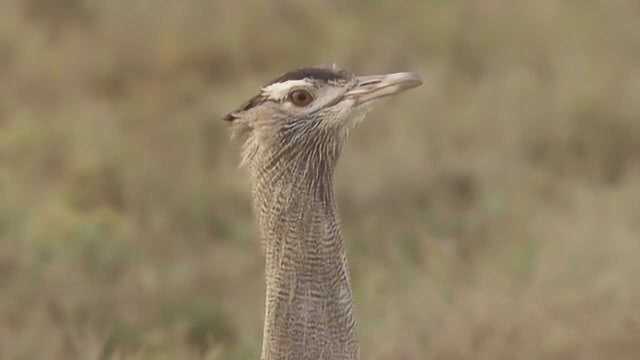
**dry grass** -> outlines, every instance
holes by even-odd
[[[0,359],[257,359],[262,317],[262,262],[254,231],[246,179],[237,167],[238,149],[230,144],[220,116],[252,94],[258,85],[284,70],[302,65],[335,62],[360,73],[413,70],[423,73],[426,85],[379,108],[355,134],[339,167],[338,194],[351,256],[364,359],[636,359],[640,357],[640,104],[640,8],[636,1],[428,1],[382,2],[294,1],[229,3],[205,0],[179,2],[60,0],[4,0],[0,10],[0,287]]]

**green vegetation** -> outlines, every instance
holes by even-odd
[[[359,73],[414,71],[424,74],[425,86],[378,107],[352,136],[339,167],[337,188],[345,235],[349,244],[364,359],[640,359],[640,67],[640,8],[636,1],[383,1],[227,2],[195,0],[181,2],[58,0],[4,0],[0,6],[0,225],[0,359],[258,359],[263,307],[263,263],[253,224],[248,181],[238,165],[239,147],[229,142],[223,115],[253,94],[260,84],[284,71],[303,65],[336,63]]]

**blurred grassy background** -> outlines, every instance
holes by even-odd
[[[261,338],[263,303],[263,264],[251,213],[247,178],[237,167],[239,148],[231,144],[221,116],[254,94],[260,84],[293,67],[336,63],[360,74],[414,70],[424,74],[425,86],[379,106],[352,138],[340,164],[337,190],[352,266],[364,359],[640,359],[640,18],[640,3],[631,0],[445,1],[263,1],[3,0],[0,10],[0,359],[258,359]]]

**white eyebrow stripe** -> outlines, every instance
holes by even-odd
[[[312,85],[312,83],[306,79],[300,80],[290,80],[283,82],[275,83],[262,88],[261,93],[265,96],[273,100],[279,100],[285,98],[288,94],[291,89],[297,87],[306,87]]]

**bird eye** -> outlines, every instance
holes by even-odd
[[[289,96],[290,101],[295,105],[300,107],[309,105],[312,102],[313,98],[311,94],[308,91],[304,90],[296,90],[292,92],[291,92]]]

